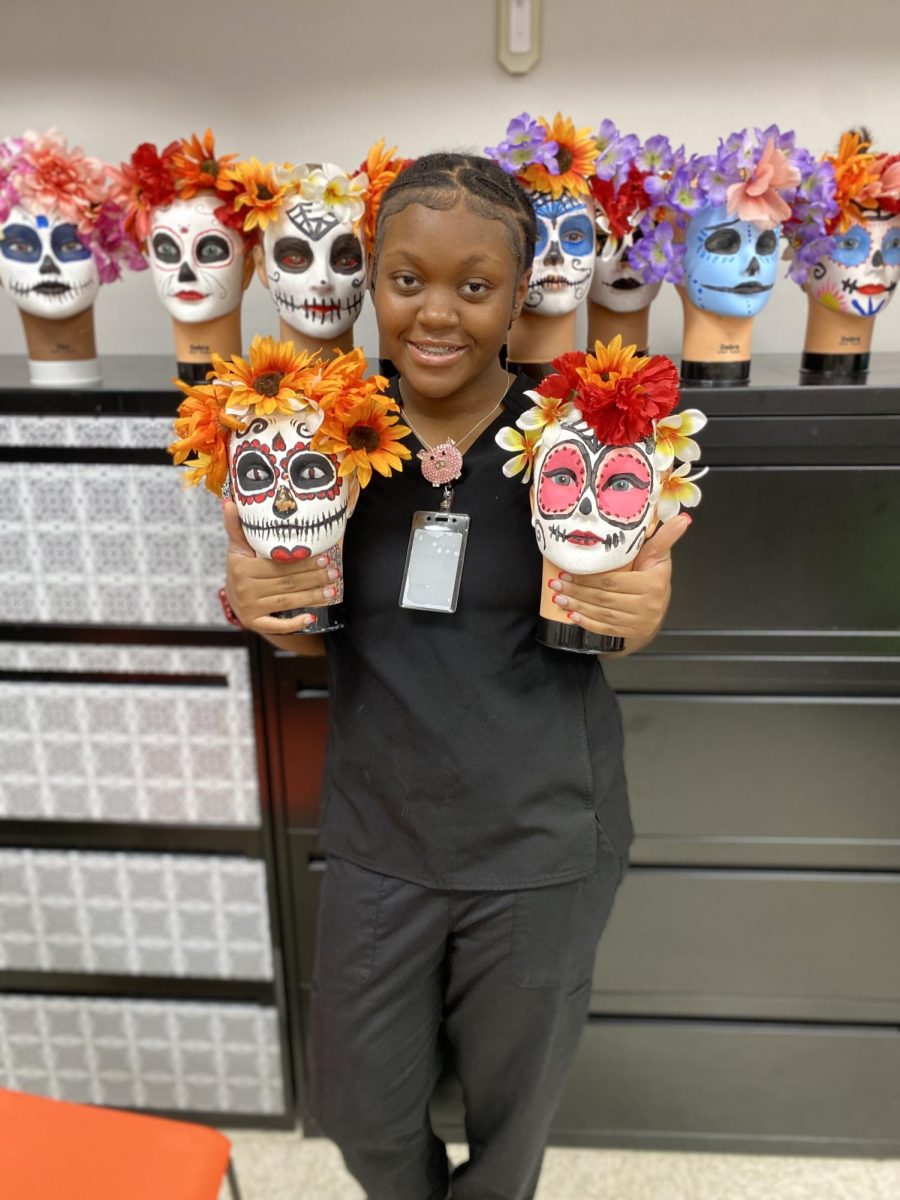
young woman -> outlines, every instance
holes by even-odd
[[[504,475],[495,433],[531,405],[524,382],[507,374],[499,358],[507,330],[523,304],[535,241],[533,209],[518,185],[487,159],[439,154],[418,159],[387,189],[380,212],[371,276],[382,351],[400,372],[394,386],[406,422],[425,449],[452,439],[463,454],[463,474],[454,486],[453,508],[471,519],[457,610],[452,615],[398,607],[412,514],[437,508],[442,494],[421,475],[416,457],[389,481],[374,476],[349,523],[344,549],[346,629],[326,636],[295,636],[308,620],[270,615],[332,598],[336,572],[323,560],[296,565],[257,559],[242,537],[233,505],[226,505],[229,601],[243,623],[283,649],[329,655],[332,725],[323,797],[321,844],[329,857],[321,901],[308,1058],[311,1108],[372,1200],[444,1200],[519,1200],[534,1196],[548,1126],[586,1017],[595,949],[626,865],[630,836],[618,707],[596,658],[548,649],[534,639],[542,566],[530,523],[528,488]],[[599,587],[563,580],[555,600],[589,630],[625,637],[626,654],[648,643],[658,630],[669,602],[670,549],[690,523],[680,516],[661,527],[629,570],[606,575]],[[470,1159],[450,1176],[444,1145],[430,1129],[427,1105],[440,1069],[441,1026],[463,1088]]]

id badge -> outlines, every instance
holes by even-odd
[[[438,511],[420,511],[414,513],[401,589],[399,604],[402,608],[452,613],[456,610],[470,520],[467,514]]]

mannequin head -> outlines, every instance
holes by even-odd
[[[706,418],[694,411],[670,417],[679,395],[677,370],[667,358],[638,357],[616,337],[607,347],[597,342],[594,354],[569,353],[553,361],[554,370],[530,396],[536,404],[519,417],[516,429],[502,429],[495,439],[500,447],[517,453],[504,467],[507,476],[524,472],[523,483],[532,479],[532,521],[541,554],[553,565],[572,574],[587,575],[620,568],[634,559],[655,518],[670,519],[683,503],[690,506],[700,499],[687,491],[677,504],[664,492],[673,476],[676,490],[695,486],[682,469],[673,470],[675,457],[689,463],[699,456],[699,447],[686,436],[702,427]]]
[[[630,265],[630,251],[644,236],[639,226],[640,218],[638,213],[638,220],[633,231],[624,240],[618,240],[598,230],[595,268],[589,292],[589,299],[594,303],[616,313],[632,313],[647,308],[658,295],[662,285],[661,281],[647,283],[640,272]]]
[[[152,210],[149,221],[148,250],[151,268],[157,291],[166,310],[176,321],[188,324],[211,321],[232,312],[240,306],[246,278],[243,237],[235,228],[223,224],[216,214],[222,203],[215,191],[200,191],[188,200],[177,198]]]
[[[654,514],[658,488],[658,475],[653,464],[654,441],[651,437],[627,446],[604,445],[576,410],[560,426],[556,437],[545,438],[535,460],[532,521],[538,545],[544,557],[562,570],[579,575],[613,570],[628,564],[638,552]]]
[[[755,221],[742,220],[723,204],[702,209],[688,221],[685,239],[685,289],[692,304],[699,309],[728,317],[752,317],[757,315],[768,301],[777,275],[779,227],[765,228]]]
[[[80,238],[76,224],[58,217],[35,214],[19,204],[13,206],[0,231],[0,284],[20,310],[33,316],[52,320],[72,317],[90,308],[96,299],[100,285],[99,271],[90,247]]]
[[[559,316],[574,312],[587,294],[590,286],[595,264],[594,245],[593,206],[590,199],[565,195],[555,198],[548,193],[534,192],[531,197],[536,216],[538,235],[530,284],[525,302],[525,309],[538,315]]]
[[[321,201],[303,199],[301,194],[295,192],[267,225],[258,254],[260,277],[269,290],[279,315],[286,324],[309,338],[336,339],[351,329],[361,311],[365,293],[366,273],[365,255],[357,232],[358,217],[349,214],[343,218]],[[339,168],[328,166],[324,168],[339,174]]]
[[[146,264],[123,234],[124,197],[116,174],[105,162],[85,156],[79,148],[70,149],[56,129],[43,134],[32,133],[0,143],[0,283],[23,314],[41,319],[66,320],[90,309],[98,295],[100,285],[120,278],[123,266],[141,270]]]
[[[878,209],[860,213],[858,220],[842,233],[833,234],[831,251],[817,262],[810,273],[806,288],[813,300],[832,311],[872,319],[889,305],[900,281],[900,215]]]

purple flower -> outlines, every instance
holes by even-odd
[[[97,212],[90,237],[86,241],[93,253],[102,284],[113,282],[121,277],[123,264],[132,270],[142,270],[149,266],[131,238],[127,237],[124,230],[124,213],[118,203],[106,199]]]
[[[551,174],[559,174],[559,168],[556,159],[559,147],[557,143],[549,139],[546,127],[524,112],[509,122],[504,140],[495,147],[486,147],[485,152],[486,156],[496,161],[509,174],[516,175],[531,164],[542,164]]]
[[[680,282],[683,277],[683,265],[684,247],[674,241],[674,230],[670,222],[664,221],[656,225],[640,239],[634,242],[628,252],[628,265],[639,274],[646,284],[667,281],[675,283]]]
[[[732,133],[724,142],[720,141],[717,155],[723,157],[734,155],[736,171],[752,171],[758,151],[762,149],[748,130]]]
[[[604,151],[609,144],[614,142],[618,142],[621,136],[617,127],[614,122],[608,119],[603,119],[597,133],[592,136],[599,152]]]
[[[693,164],[689,164],[678,169],[671,178],[667,191],[667,202],[680,213],[690,216],[707,206],[704,195],[694,182],[694,175]]]
[[[718,157],[710,156],[700,171],[698,177],[698,186],[705,195],[707,204],[711,206],[721,205],[726,202],[728,188],[736,179],[736,173],[729,169],[729,160],[734,156],[726,156],[724,161],[720,162]]]
[[[674,155],[668,138],[663,135],[656,135],[649,138],[640,149],[635,158],[635,163],[640,170],[649,174],[656,175],[672,169],[674,165]]]
[[[755,129],[754,132],[760,148],[764,148],[770,137],[774,140],[775,148],[781,150],[790,159],[795,149],[796,136],[792,130],[782,133],[776,124],[772,124],[766,130]]]

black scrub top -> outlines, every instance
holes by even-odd
[[[529,497],[521,475],[508,479],[501,468],[512,455],[495,444],[496,433],[534,403],[524,394],[529,380],[515,379],[500,414],[465,453],[462,478],[455,484],[453,511],[469,514],[471,522],[456,613],[403,610],[398,604],[413,513],[438,508],[442,491],[423,479],[412,436],[413,459],[388,480],[375,473],[348,524],[344,546],[346,628],[327,636],[331,695],[331,730],[326,762],[320,842],[325,851],[381,873],[438,889],[492,890],[534,887],[581,878],[595,869],[600,839],[624,859],[632,837],[622,758],[622,731],[618,705],[596,657],[546,648],[534,639],[540,599],[542,563],[531,524]]]

